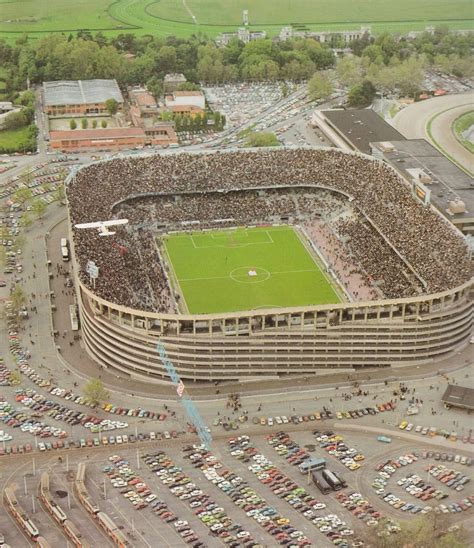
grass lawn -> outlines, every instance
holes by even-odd
[[[0,131],[0,151],[3,149],[14,149],[22,153],[22,148],[27,145],[30,134],[29,131],[29,126],[15,130],[10,130],[8,131],[4,130]]]
[[[192,233],[179,233],[167,235],[164,240],[167,257],[173,269],[174,279],[178,284],[188,310],[191,314],[228,312],[264,308],[315,305],[341,302],[335,290],[302,242],[293,227],[284,226],[198,232]]]
[[[456,137],[461,144],[468,150],[474,154],[474,144],[463,136],[462,134],[472,126],[474,126],[474,111],[466,113],[462,115],[454,121],[453,126],[453,130]]]
[[[371,25],[373,32],[422,30],[428,25],[446,24],[453,29],[467,29],[473,27],[472,0],[418,0],[400,0],[396,3],[389,0],[273,0],[225,0],[225,10],[222,0],[159,0],[76,0],[71,13],[71,0],[52,0],[48,2],[33,0],[11,0],[1,2],[0,35],[11,42],[27,32],[31,38],[38,38],[49,32],[74,32],[80,29],[103,32],[107,36],[115,36],[120,33],[131,32],[138,35],[151,34],[161,36],[187,37],[198,32],[213,38],[222,31],[234,30],[242,24],[242,10],[249,9],[250,28],[266,30],[270,36],[277,35],[282,26],[290,24],[301,25],[312,30],[340,30],[357,28],[361,25]],[[193,14],[196,18],[197,24],[192,19]]]

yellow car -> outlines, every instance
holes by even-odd
[[[336,412],[336,415],[337,419],[341,420],[343,417],[342,413],[340,412]]]
[[[289,519],[285,518],[281,518],[276,521],[276,523],[279,525],[288,525],[289,523]]]
[[[408,424],[408,421],[405,420],[401,422],[399,426],[399,429],[405,429]]]
[[[321,420],[321,416],[319,412],[316,412],[314,413],[316,420]]]
[[[354,460],[357,461],[363,461],[365,458],[365,456],[361,454],[358,454],[354,456]]]
[[[266,418],[264,417],[263,416],[260,420],[260,424],[262,425],[266,425]]]

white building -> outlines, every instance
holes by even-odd
[[[165,107],[186,106],[194,106],[205,110],[205,97],[202,91],[174,91],[173,93],[165,97]]]

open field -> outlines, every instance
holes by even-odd
[[[112,36],[125,32],[132,32],[138,35],[151,34],[163,36],[173,35],[185,37],[197,32],[213,37],[224,30],[234,30],[242,24],[242,10],[249,8],[247,0],[226,0],[226,9],[222,11],[222,3],[217,0],[187,0],[186,4],[173,0],[163,0],[156,2],[145,0],[81,0],[74,2],[74,13],[72,14],[70,0],[52,0],[46,3],[32,0],[0,1],[0,35],[11,41],[26,32],[36,39],[49,32],[74,32],[81,29],[103,32],[106,36]],[[395,3],[385,0],[378,0],[375,9],[373,0],[276,0],[255,0],[249,10],[250,28],[266,30],[271,36],[277,34],[283,25],[293,24],[313,30],[335,30],[357,28],[362,25],[371,25],[374,32],[420,30],[429,25],[447,24],[452,29],[473,28],[472,4],[470,0],[454,0],[448,3],[443,0],[421,0],[415,3],[405,0]]]
[[[12,150],[16,150],[20,152],[28,145],[29,140],[30,136],[29,127],[26,127],[15,130],[4,130],[0,131],[0,152],[4,149]]]
[[[260,227],[260,228],[227,230],[172,234],[165,238],[166,253],[174,271],[174,275],[190,313],[215,313],[264,308],[338,303],[339,299],[330,283],[303,244],[295,230],[290,227]]]
[[[465,113],[461,116],[454,122],[453,127],[453,131],[455,135],[458,140],[466,149],[472,153],[474,153],[474,145],[472,141],[472,136],[470,141],[465,135],[465,132],[474,126],[474,111]]]

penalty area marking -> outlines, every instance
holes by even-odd
[[[256,245],[269,245],[275,243],[269,232],[267,230],[263,231],[266,235],[269,241],[240,243],[238,241],[231,245],[226,244],[204,245],[196,245],[193,235],[189,235],[194,248],[197,249],[222,248],[228,249],[237,248]],[[224,240],[233,236],[232,233],[225,236],[217,236],[211,235],[211,238],[217,241],[220,240]],[[249,236],[246,232],[247,239]]]

